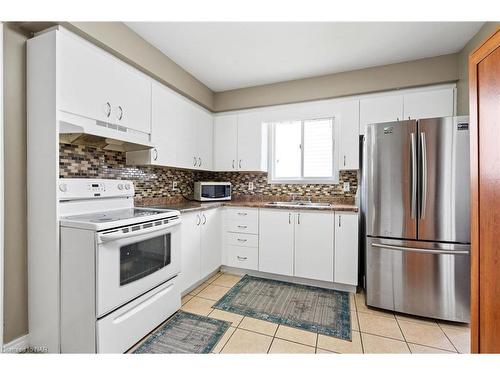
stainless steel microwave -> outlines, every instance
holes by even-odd
[[[198,201],[210,201],[227,200],[231,200],[231,183],[227,182],[195,182],[194,187],[194,199]]]

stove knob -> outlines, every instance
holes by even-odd
[[[118,188],[119,190],[123,190],[124,189],[124,185],[120,183],[119,185],[118,183]]]
[[[125,187],[126,190],[130,190],[131,187],[130,184],[126,184]]]
[[[60,184],[59,186],[59,190],[62,192],[67,192],[68,188],[67,190],[67,185],[63,183],[64,184]]]

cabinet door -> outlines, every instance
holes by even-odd
[[[58,101],[59,109],[74,114],[102,121],[110,122],[112,117],[111,108],[113,102],[109,88],[113,85],[113,74],[111,62],[104,54],[82,42],[62,33],[58,33],[58,47],[59,57],[58,61],[59,81],[59,92]]]
[[[339,156],[340,170],[354,170],[359,169],[359,100],[349,101],[340,103],[340,115],[339,122],[340,129]]]
[[[198,165],[197,145],[196,122],[196,114],[194,106],[193,106],[185,100],[181,99],[178,103],[178,111],[179,115],[177,127],[177,167],[193,169]]]
[[[238,115],[238,137],[237,147],[238,157],[237,169],[241,171],[267,171],[267,133],[266,128],[262,123],[262,115],[259,111],[254,113],[247,113]]]
[[[293,272],[294,218],[294,214],[286,211],[272,209],[268,210],[262,209],[259,212],[259,271],[292,276]]]
[[[198,213],[190,213],[186,214],[182,214],[181,235],[181,255],[182,259],[181,266],[180,289],[181,293],[186,290],[201,279],[201,251],[200,226],[201,220]]]
[[[364,99],[360,100],[360,134],[365,134],[366,125],[374,123],[378,123],[396,121],[403,119],[403,95],[388,95],[384,96]]]
[[[404,119],[419,119],[439,117],[453,116],[454,112],[454,88],[448,88],[446,89],[435,90],[429,91],[412,93],[404,95]]]
[[[201,221],[201,278],[205,277],[220,267],[222,263],[222,230],[221,213],[219,209],[213,209],[201,212],[200,211]]]
[[[296,214],[295,229],[295,245],[294,268],[294,276],[317,280],[320,280],[332,282],[334,270],[334,214],[331,212],[324,213],[320,212],[300,212]]]
[[[112,122],[125,127],[138,131],[149,134],[151,133],[151,81],[146,76],[120,61],[113,61],[113,85],[107,89],[112,90]]]
[[[177,107],[177,101],[179,100],[174,93],[165,87],[158,84],[153,84],[152,91],[152,130],[151,139],[152,143],[156,145],[155,149],[151,152],[151,164],[167,166],[176,166],[176,152],[177,144],[176,140],[177,134],[177,122],[178,118]]]
[[[334,282],[351,285],[357,285],[358,275],[358,214],[347,212],[345,213],[335,213],[335,246],[334,269]]]
[[[198,164],[196,168],[204,170],[211,170],[213,165],[212,161],[213,159],[213,118],[211,114],[207,112],[200,108],[197,111],[197,144]]]
[[[233,171],[237,170],[237,115],[227,115],[225,116],[219,116],[214,118],[214,133],[215,137],[214,142],[214,169],[217,171]]]

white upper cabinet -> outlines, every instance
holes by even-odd
[[[335,212],[335,235],[334,278],[334,282],[349,285],[357,285],[358,269],[358,214],[354,212]]]
[[[453,116],[454,112],[454,96],[455,91],[454,88],[444,88],[446,89],[409,93],[404,95],[404,119],[418,119],[438,117]]]
[[[196,116],[196,125],[197,145],[196,149],[197,153],[198,164],[195,168],[203,170],[211,170],[213,166],[213,116],[209,113],[201,108],[197,108],[195,118]]]
[[[360,102],[360,134],[365,134],[367,124],[386,122],[397,121],[403,119],[403,97],[400,95],[387,95],[378,97],[361,99]]]
[[[305,278],[332,282],[334,270],[334,214],[331,212],[299,212],[295,214],[295,246],[294,269],[294,276]]]
[[[238,133],[237,138],[238,170],[243,171],[267,171],[267,126],[262,123],[262,112],[252,112],[250,113],[243,113],[238,115]]]
[[[214,134],[215,138],[214,143],[214,169],[217,171],[267,171],[267,127],[262,121],[262,112],[251,112],[232,115],[224,115],[215,117]]]
[[[199,163],[197,152],[197,135],[196,128],[197,130],[196,108],[186,101],[181,99],[178,103],[179,117],[177,125],[177,146],[176,157],[177,161],[176,166],[182,168],[196,169]]]
[[[59,64],[59,85],[60,93],[58,97],[59,109],[77,115],[121,126],[148,134],[151,132],[151,81],[141,73],[103,51],[85,42],[61,32],[58,34]]]
[[[359,100],[354,100],[352,101],[347,101],[340,103],[339,110],[340,135],[340,139],[338,143],[339,151],[339,170],[354,170],[359,169]]]
[[[177,110],[177,98],[173,92],[158,84],[153,84],[152,91],[152,133],[151,142],[157,146],[151,151],[151,164],[162,165],[176,165],[176,150],[177,144],[176,140],[178,115]]]
[[[237,153],[238,119],[237,115],[226,115],[222,116],[216,116],[214,122],[214,169],[217,171],[237,171],[237,161],[238,157]]]

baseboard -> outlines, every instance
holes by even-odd
[[[277,280],[288,282],[320,287],[328,289],[333,289],[347,292],[356,293],[356,286],[344,284],[302,278],[291,276],[287,276],[268,273],[259,271],[242,269],[223,265],[221,268],[222,271],[239,275],[247,274],[253,276]]]
[[[3,346],[3,353],[21,353],[25,351],[29,348],[29,334],[25,335],[15,339],[8,343]]]

